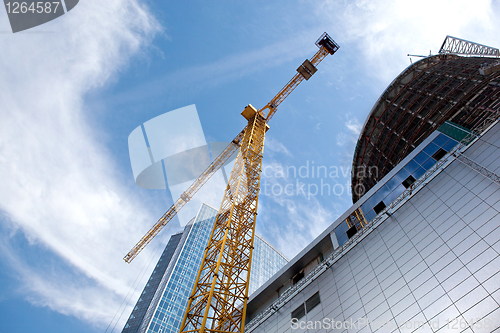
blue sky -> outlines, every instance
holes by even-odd
[[[323,183],[348,189],[349,176],[327,177],[278,177],[280,169],[320,166],[349,169],[358,134],[370,110],[384,89],[410,62],[406,54],[436,53],[447,34],[499,47],[500,7],[498,1],[422,1],[415,3],[399,0],[211,2],[200,1],[84,0],[67,15],[24,33],[11,34],[5,11],[0,10],[0,198],[0,332],[104,332],[110,321],[119,333],[169,235],[179,229],[175,224],[168,228],[129,266],[121,259],[173,201],[166,191],[141,189],[135,185],[128,155],[127,138],[131,131],[144,122],[170,110],[195,103],[207,141],[230,141],[246,124],[240,112],[249,103],[262,108],[294,74],[297,67],[316,52],[315,40],[326,30],[340,45],[338,53],[325,59],[312,79],[301,84],[280,107],[267,134],[264,164],[268,172],[262,181],[278,190],[301,182],[312,188]],[[271,192],[261,194],[257,231],[290,259],[352,204],[346,191],[338,195],[276,195]]]

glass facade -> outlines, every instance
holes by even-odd
[[[291,285],[279,294],[275,291],[298,270],[304,267],[330,237],[334,228],[344,217],[340,218],[298,256],[293,261],[297,266],[289,265],[259,293],[254,294],[248,305],[246,331],[250,333],[363,332],[372,333],[438,332],[488,333],[500,331],[500,191],[495,175],[484,173],[457,158],[450,158],[447,163],[436,169],[424,184],[420,184],[391,213],[375,225],[366,227],[362,236],[353,240],[352,246],[332,250],[325,260],[302,279],[303,284]],[[462,149],[461,154],[491,172],[500,173],[500,123],[496,123],[466,149]],[[401,166],[407,167],[409,159],[421,165],[453,141],[438,133],[416,148],[415,152],[383,180],[383,184],[400,170]],[[414,159],[419,156],[427,159]]]
[[[206,205],[202,205],[199,213],[189,231],[189,235],[184,244],[178,259],[174,267],[158,307],[155,312],[147,332],[166,333],[178,333],[183,318],[188,298],[192,290],[203,256],[205,247],[207,246],[211,231],[216,219],[217,211]]]
[[[156,266],[141,295],[128,320],[122,333],[134,333],[139,332],[141,325],[144,321],[148,308],[150,308],[155,294],[161,282],[167,268],[174,255],[174,253],[182,237],[182,233],[172,235]]]
[[[250,274],[249,289],[249,296],[261,286],[289,261],[286,258],[263,239],[260,236],[256,235],[254,241],[254,250],[252,256],[252,265]]]
[[[151,295],[149,302],[143,302],[143,295],[139,300],[122,333],[177,333],[180,328],[189,297],[193,289],[196,277],[217,216],[217,210],[203,203],[198,214],[184,229],[183,233],[172,236],[165,251],[169,253],[171,260],[167,263],[168,267],[159,269],[161,258],[150,279],[162,280],[154,285],[149,282],[146,287]],[[288,262],[286,258],[260,237],[256,235],[254,242],[254,248],[249,288],[249,295],[256,290]],[[138,316],[136,310],[141,305],[142,315]]]
[[[426,146],[411,160],[368,199],[361,205],[361,209],[367,222],[371,221],[381,210],[387,206],[402,193],[406,188],[423,175],[428,170],[437,163],[440,158],[458,144],[458,141],[442,133],[441,133]],[[347,234],[348,227],[346,223],[342,223],[334,229],[340,246],[344,244],[348,239]]]

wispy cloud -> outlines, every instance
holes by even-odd
[[[308,200],[303,197],[269,196],[259,207],[259,213],[258,228],[257,232],[262,235],[280,250],[287,258],[291,259],[333,222],[337,212],[324,206],[318,201],[316,197],[312,197]],[[278,220],[287,222],[285,223],[276,223]]]
[[[362,127],[362,124],[358,122],[359,121],[355,118],[351,118],[353,119],[348,119],[348,120],[345,124],[346,128],[353,134],[355,135],[359,135],[361,131]]]
[[[431,51],[437,53],[446,35],[450,35],[463,38],[487,45],[500,46],[500,35],[498,31],[500,27],[498,2],[490,0],[469,1],[465,0],[446,0],[440,1],[424,0],[417,3],[401,0],[376,0],[370,1],[362,0],[344,1],[324,0],[317,8],[316,14],[327,22],[332,22],[331,28],[340,43],[351,43],[358,51],[357,61],[374,79],[389,82],[405,67],[410,65],[407,53],[427,55]]]
[[[343,130],[339,132],[336,136],[336,144],[339,146],[344,146],[349,143],[351,144],[356,143],[357,140],[362,128],[362,124],[359,122],[357,118],[353,117],[350,113],[344,114],[344,129],[347,129],[347,131]]]
[[[113,97],[108,102],[119,105],[164,95],[166,91],[172,92],[189,90],[191,94],[213,88],[244,77],[248,77],[255,73],[274,67],[291,60],[299,59],[305,56],[309,56],[310,48],[305,48],[304,45],[310,46],[310,33],[300,33],[283,40],[263,47],[242,52],[232,52],[220,59],[200,65],[185,67],[160,76]]]
[[[47,249],[58,256],[60,260],[74,268],[72,276],[50,273],[51,265],[35,268],[29,266],[25,258],[10,252],[9,238],[1,239],[4,254],[24,285],[26,293],[34,304],[47,306],[62,313],[74,315],[98,325],[107,324],[130,288],[149,251],[134,266],[126,266],[121,258],[154,220],[140,197],[131,193],[111,155],[98,140],[94,130],[86,121],[92,115],[83,102],[86,93],[103,85],[127,63],[131,55],[140,51],[161,28],[140,0],[86,0],[69,14],[48,24],[55,34],[22,35],[3,35],[0,39],[0,70],[2,74],[0,96],[0,171],[2,186],[0,192],[0,208],[6,217],[1,222],[15,230],[22,232],[32,245]],[[7,29],[8,22],[4,11],[0,11],[1,29]],[[88,282],[83,287],[75,277],[79,275]]]
[[[266,154],[267,156],[267,153],[271,153],[271,155],[278,154],[282,154],[286,156],[291,157],[292,155],[290,152],[283,143],[271,137],[272,138],[266,138],[265,142]]]

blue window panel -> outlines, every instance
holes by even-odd
[[[367,222],[371,221],[376,215],[374,211],[372,210],[374,209],[370,209],[367,213],[364,213],[365,218]],[[365,212],[364,209],[363,212]]]
[[[431,156],[439,149],[439,146],[431,142],[423,149],[424,152]]]
[[[422,166],[425,170],[429,170],[432,166],[436,164],[436,160],[432,159],[434,158],[429,158]]]
[[[365,215],[365,217],[367,220],[368,222],[368,218],[366,216],[366,212],[370,211],[373,208],[369,206],[367,202],[365,202],[362,206],[361,204],[361,209]]]
[[[338,239],[339,246],[341,246],[346,242],[348,238],[346,233],[344,233],[341,237],[337,236],[337,241]]]
[[[439,134],[432,142],[438,146],[441,147],[443,147],[450,139],[449,137],[443,134]]]
[[[397,178],[396,177],[392,177],[386,184],[386,185],[391,192],[395,187],[397,187],[398,183],[399,183]],[[377,192],[378,194],[378,191]]]
[[[387,185],[389,182],[387,184],[383,186],[376,192],[379,196],[381,198],[385,198],[392,190]],[[397,185],[393,186],[394,187]]]
[[[363,207],[363,211],[367,211],[371,209],[381,200],[377,194],[376,192],[375,194],[370,197],[362,206]]]
[[[452,139],[450,139],[443,147],[443,149],[447,151],[448,152],[456,146],[458,142]]]
[[[346,222],[344,220],[340,225],[336,227],[334,231],[335,231],[336,236],[340,246],[341,245],[347,240],[347,239],[346,231],[349,229]],[[342,239],[346,238],[345,240]]]
[[[412,174],[415,179],[419,179],[421,176],[425,174],[426,170],[421,167],[419,167],[416,171],[412,172],[414,173]]]
[[[411,174],[404,168],[402,169],[393,177],[398,179],[398,186]]]
[[[406,164],[404,168],[405,169],[411,174],[412,173],[419,167],[419,164],[417,163],[413,160],[412,160]]]
[[[338,225],[335,229],[335,231],[338,236],[344,234],[349,228],[347,224],[344,220],[342,223]]]
[[[400,194],[404,192],[405,188],[401,183],[397,188],[393,190],[393,191],[384,201],[385,204],[388,205],[397,198]]]
[[[416,156],[415,157],[413,160],[417,162],[417,163],[421,165],[427,161],[427,160],[430,156],[426,154],[426,153],[422,151]]]

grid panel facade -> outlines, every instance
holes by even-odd
[[[197,217],[189,232],[189,234],[184,244],[179,257],[173,269],[169,280],[164,291],[159,305],[155,311],[153,318],[147,330],[148,333],[178,333],[187,304],[187,300],[192,290],[203,256],[204,250],[208,243],[212,228],[215,222],[217,211],[206,205],[202,205]]]
[[[325,318],[336,323],[346,321],[355,325],[355,329],[338,328],[331,331],[340,332],[485,332],[500,331],[500,186],[457,160],[446,168],[398,210],[283,307],[256,328],[253,332],[323,332],[331,330],[324,326],[314,324],[315,320],[324,324]],[[500,124],[498,124],[466,151],[465,155],[497,174],[500,172]],[[318,291],[322,302],[302,319],[304,329],[292,329],[290,313]]]
[[[156,292],[166,271],[168,266],[174,255],[174,253],[182,237],[182,233],[171,236],[171,237],[156,266],[141,295],[134,308],[122,332],[123,333],[138,333],[148,310],[152,304]]]
[[[248,295],[250,295],[268,280],[289,261],[285,257],[266,242],[260,236],[256,235],[254,241],[254,250],[252,256],[252,261],[249,285],[249,291]]]
[[[153,332],[157,333],[178,332],[186,309],[188,297],[192,291],[201,261],[215,222],[218,211],[203,203],[198,214],[185,228],[183,232],[172,236],[149,280],[137,304],[123,329],[123,333]],[[249,286],[249,294],[256,290],[288,262],[286,258],[260,237],[256,235],[254,243],[253,261]]]

